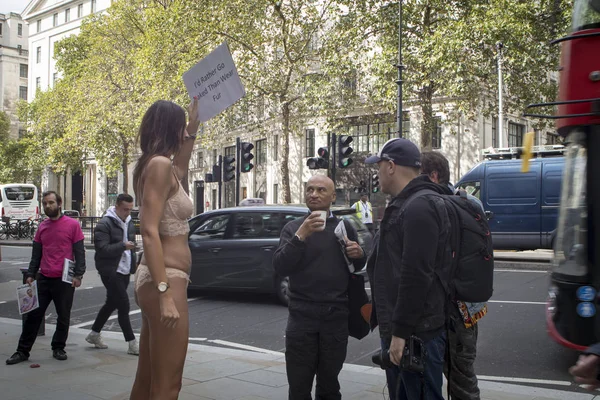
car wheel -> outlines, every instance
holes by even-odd
[[[289,277],[276,277],[275,282],[275,288],[277,297],[280,303],[288,307],[289,301],[288,291],[289,289]]]

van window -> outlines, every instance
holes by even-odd
[[[279,215],[268,212],[244,212],[236,214],[233,234],[233,238],[237,239],[244,238],[278,238],[280,235],[281,226],[280,224]]]
[[[487,182],[488,205],[533,205],[537,204],[539,189],[539,180],[535,173],[529,174],[509,174],[503,176],[499,174],[491,177]]]
[[[465,182],[461,183],[458,187],[459,189],[463,189],[469,194],[475,197],[480,198],[480,189],[481,185],[480,181],[475,181],[471,182]]]
[[[230,218],[230,214],[219,214],[210,217],[201,223],[199,227],[195,229],[190,238],[191,239],[224,239],[228,223]]]
[[[552,206],[559,206],[560,202],[560,193],[562,178],[562,171],[558,170],[554,170],[552,171],[548,171],[544,174],[543,189],[543,196],[544,204]]]

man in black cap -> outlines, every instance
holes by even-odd
[[[427,175],[420,175],[421,156],[417,147],[407,139],[397,138],[385,143],[378,154],[365,159],[367,164],[377,163],[379,179],[382,192],[391,195],[392,199],[385,211],[377,244],[367,263],[367,269],[372,290],[373,311],[371,318],[371,328],[378,326],[384,351],[389,349],[390,359],[395,366],[386,370],[390,400],[442,399],[443,370],[446,340],[445,333],[445,312],[444,307],[446,296],[445,286],[449,276],[450,260],[446,259],[446,243],[448,239],[450,224],[443,200],[438,194],[444,194],[444,188],[431,182]],[[405,346],[421,342],[425,345],[424,372],[420,373],[407,368],[400,369]]]

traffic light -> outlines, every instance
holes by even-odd
[[[338,136],[338,164],[339,168],[346,168],[352,164],[353,160],[348,157],[353,151],[353,147],[349,147],[353,140],[352,136],[344,135]]]
[[[319,156],[310,158],[307,161],[307,165],[310,170],[316,169],[327,169],[329,165],[329,151],[327,147],[322,147],[318,149],[317,154]]]
[[[235,177],[235,157],[231,156],[225,156],[223,159],[223,181],[226,182],[233,180]]]
[[[254,166],[250,161],[255,157],[251,152],[254,147],[253,143],[245,142],[241,142],[240,151],[240,155],[241,161],[240,170],[243,174],[252,170]]]
[[[379,179],[378,174],[374,174],[372,175],[371,184],[372,192],[374,193],[378,193],[380,189]]]

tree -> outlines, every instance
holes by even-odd
[[[404,19],[403,30],[403,62],[406,66],[403,100],[419,107],[422,115],[420,142],[424,149],[430,148],[434,123],[434,104],[441,101],[442,108],[455,118],[461,114],[473,119],[478,112],[488,115],[497,111],[497,97],[496,42],[502,42],[505,48],[503,68],[505,97],[505,111],[521,114],[527,104],[555,98],[557,88],[556,83],[548,79],[548,73],[558,66],[558,47],[549,46],[550,40],[565,33],[568,25],[570,3],[565,0],[546,0],[534,2],[525,2],[517,0],[501,0],[490,2],[470,0],[433,0],[425,1],[409,0],[403,2]],[[376,45],[382,50],[375,55],[374,68],[377,79],[373,85],[374,101],[380,103],[391,113],[395,112],[396,94],[396,71],[392,66],[397,58],[398,32],[398,2],[381,5],[374,4],[361,18],[370,19],[372,26]]]

